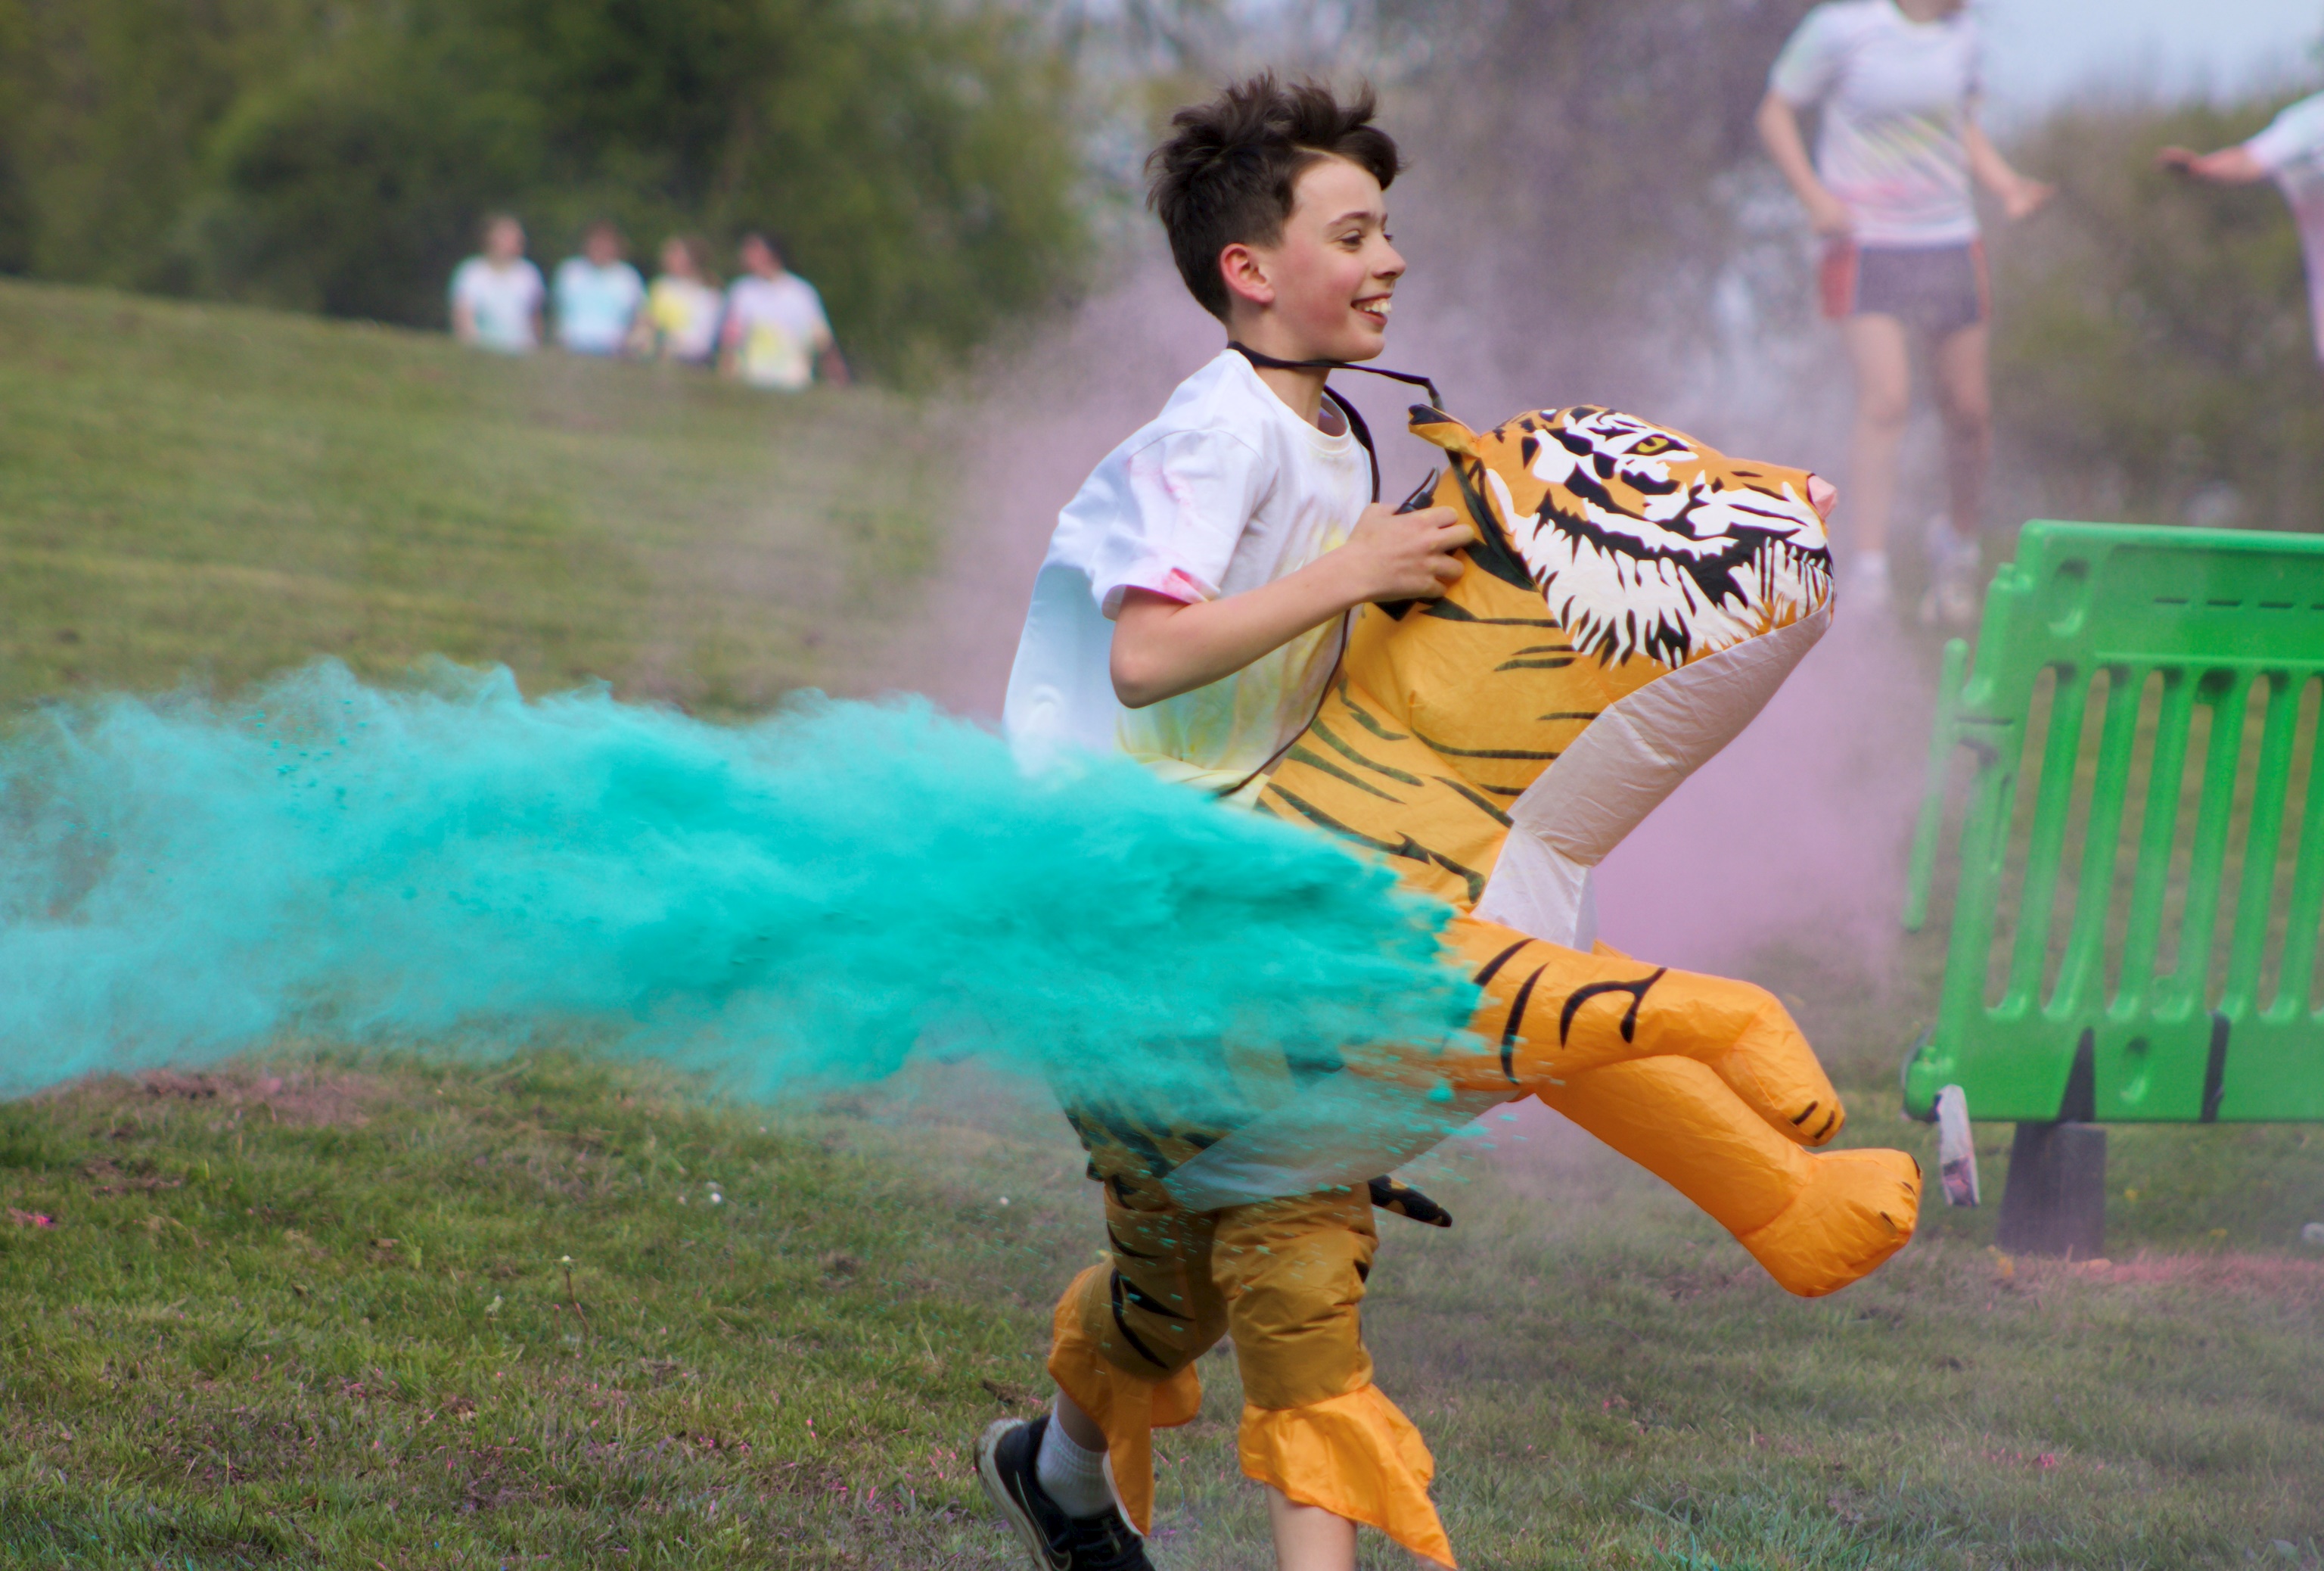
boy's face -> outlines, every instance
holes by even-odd
[[[1232,300],[1265,309],[1274,329],[1266,335],[1279,346],[1268,351],[1289,358],[1370,359],[1382,352],[1391,293],[1406,265],[1388,238],[1383,190],[1373,174],[1343,158],[1329,157],[1314,163],[1299,176],[1280,238],[1272,245],[1230,246],[1221,254]]]
[[[494,260],[502,263],[512,262],[521,257],[525,247],[525,236],[521,226],[513,221],[503,219],[493,224],[488,232],[486,243],[486,254]]]

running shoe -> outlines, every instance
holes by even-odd
[[[1886,556],[1860,557],[1842,571],[1837,599],[1840,611],[1854,618],[1886,611],[1891,602],[1891,585]]]
[[[1034,1419],[997,1419],[982,1434],[976,1447],[978,1472],[987,1494],[1023,1542],[1037,1571],[1154,1571],[1139,1538],[1113,1506],[1093,1517],[1070,1518],[1039,1488],[1036,1468],[1041,1440],[1050,1419],[1046,1414]]]
[[[1919,617],[1923,625],[1962,629],[1974,625],[1981,609],[1982,576],[1980,546],[1975,539],[1962,540],[1941,517],[1932,522],[1928,537],[1931,580],[1919,605]]]

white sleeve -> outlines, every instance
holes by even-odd
[[[463,306],[473,307],[475,290],[476,263],[473,257],[463,262],[456,270],[452,277],[449,291],[450,303],[456,309]]]
[[[1797,109],[1820,103],[1835,86],[1843,55],[1838,16],[1834,7],[1826,4],[1812,10],[1797,27],[1781,51],[1770,72],[1769,89]]]
[[[2292,105],[2280,113],[2267,127],[2243,144],[2246,151],[2270,174],[2279,173],[2292,164],[2324,151],[2324,94],[2318,94]]]
[[[1201,430],[1169,433],[1126,456],[1115,495],[1107,499],[1114,513],[1097,537],[1089,567],[1092,591],[1104,616],[1116,616],[1126,590],[1138,587],[1185,604],[1214,599],[1242,535],[1265,498],[1269,478],[1260,454],[1241,439],[1222,430]]]

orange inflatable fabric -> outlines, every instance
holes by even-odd
[[[1370,1225],[1357,1270],[1297,1281],[1239,1280],[1225,1243],[1297,1203],[1360,1205],[1364,1185],[1491,1106],[1531,1095],[1666,1180],[1720,1222],[1785,1289],[1813,1297],[1858,1281],[1904,1245],[1917,1223],[1920,1170],[1904,1152],[1861,1150],[1817,1153],[1843,1126],[1840,1101],[1788,1012],[1763,988],[1638,961],[1595,942],[1590,871],[1674,788],[1750,721],[1831,622],[1830,486],[1803,470],[1733,460],[1680,432],[1600,407],[1532,411],[1482,433],[1421,406],[1411,429],[1447,454],[1446,468],[1410,503],[1461,508],[1477,531],[1463,575],[1441,599],[1359,608],[1322,709],[1252,789],[1259,810],[1337,834],[1390,861],[1408,883],[1454,907],[1445,948],[1481,990],[1466,1040],[1368,1049],[1276,1111],[1232,1131],[1109,1130],[1076,1118],[1108,1189],[1113,1263],[1084,1273],[1059,1307],[1051,1372],[1108,1431],[1116,1494],[1143,1532],[1152,1500],[1148,1430],[1190,1419],[1200,1396],[1191,1356],[1228,1331],[1241,1294],[1268,1299],[1267,1316],[1320,1326],[1296,1388],[1261,1400],[1242,1322],[1231,1326],[1246,1372],[1242,1468],[1296,1500],[1381,1528],[1415,1553],[1449,1566],[1452,1550],[1425,1492],[1433,1466],[1413,1427],[1375,1388],[1354,1330]],[[1199,1280],[1222,1293],[1217,1314],[1185,1308]]]

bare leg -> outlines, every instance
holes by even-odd
[[[1295,1503],[1271,1485],[1266,1491],[1277,1571],[1354,1571],[1356,1561],[1356,1524],[1320,1508]]]
[[[1941,340],[1935,350],[1934,363],[1944,425],[1951,525],[1958,541],[1976,541],[1982,526],[1991,448],[1991,414],[1987,360],[1988,329],[1981,324],[1958,330]]]
[[[1847,498],[1851,511],[1851,543],[1858,555],[1884,554],[1897,480],[1897,451],[1909,411],[1909,343],[1903,323],[1894,317],[1862,313],[1844,319],[1841,328],[1855,374],[1857,398]]]
[[[1058,1391],[1054,1406],[1054,1417],[1068,1439],[1086,1450],[1102,1452],[1108,1449],[1109,1442],[1102,1428],[1072,1400],[1063,1391]]]

